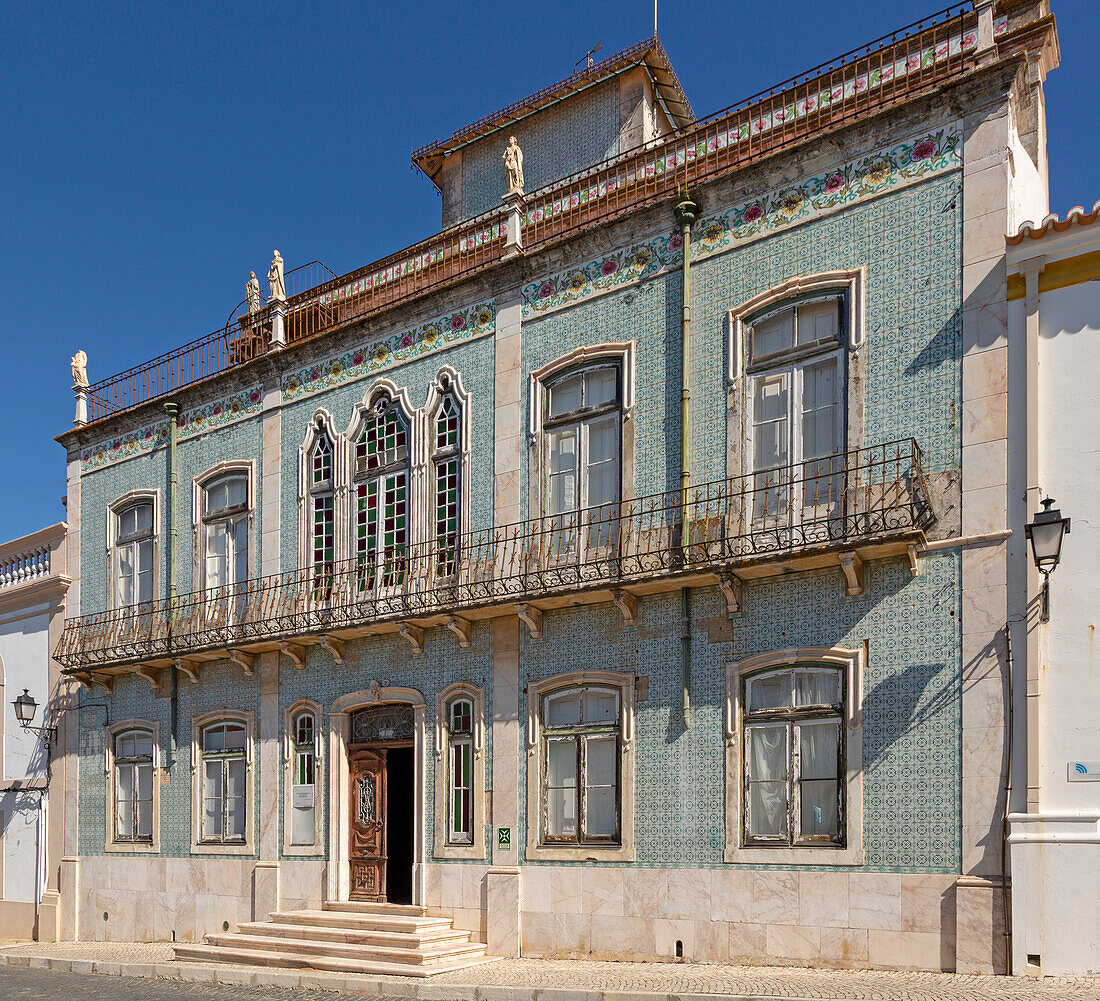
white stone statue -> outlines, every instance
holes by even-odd
[[[82,350],[78,350],[76,354],[71,358],[71,368],[74,388],[81,387],[89,387],[86,370],[87,360],[87,354]]]
[[[276,249],[269,269],[268,278],[270,292],[269,301],[285,301],[286,297],[284,275],[284,260]]]
[[[256,312],[261,308],[261,299],[259,283],[254,271],[250,271],[250,278],[246,284],[246,294],[248,310],[249,314]]]
[[[502,157],[506,167],[508,188],[506,193],[523,193],[524,188],[523,155],[515,136],[511,136],[508,145],[505,150]]]

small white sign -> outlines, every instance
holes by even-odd
[[[1071,761],[1068,765],[1068,780],[1072,782],[1089,781],[1100,781],[1100,761]]]
[[[315,787],[312,785],[301,785],[292,787],[292,806],[295,808],[304,809],[313,808],[315,801]]]

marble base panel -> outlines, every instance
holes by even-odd
[[[520,873],[520,949],[523,956],[625,960],[665,960],[680,958],[694,962],[953,971],[956,951],[955,876],[861,873],[657,869],[526,865]]]
[[[233,930],[239,923],[263,919],[276,907],[291,909],[321,906],[325,864],[324,860],[261,862],[251,859],[177,859],[122,857],[84,857],[80,863],[80,884],[77,896],[79,939],[90,941],[201,941],[204,934]]]

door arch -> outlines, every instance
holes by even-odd
[[[383,686],[373,681],[368,689],[342,696],[335,701],[330,712],[330,812],[329,861],[326,877],[326,900],[345,901],[349,899],[351,887],[351,869],[349,856],[351,787],[350,753],[353,745],[352,718],[357,711],[389,704],[412,707],[413,717],[412,735],[413,777],[413,826],[412,903],[420,907],[425,905],[425,808],[426,732],[424,695],[416,689]]]

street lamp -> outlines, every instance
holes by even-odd
[[[36,733],[43,737],[46,747],[47,783],[50,777],[50,754],[52,746],[56,742],[58,731],[56,726],[33,726],[32,724],[38,704],[25,687],[23,694],[12,701],[17,721],[23,730]],[[104,727],[109,726],[109,711],[106,703],[84,703],[69,707],[56,707],[51,711],[55,715],[66,712],[90,708],[102,708],[104,712]]]
[[[32,721],[37,707],[37,703],[29,694],[25,687],[23,694],[17,697],[13,702],[16,718],[22,727],[26,728],[28,724]]]
[[[1060,510],[1051,506],[1055,503],[1053,497],[1042,500],[1043,510],[1035,514],[1032,523],[1025,525],[1025,533],[1031,544],[1033,558],[1037,568],[1043,575],[1043,585],[1040,616],[1041,623],[1049,621],[1050,600],[1049,595],[1049,577],[1060,562],[1060,552],[1064,536],[1070,532],[1070,518],[1062,518]]]

